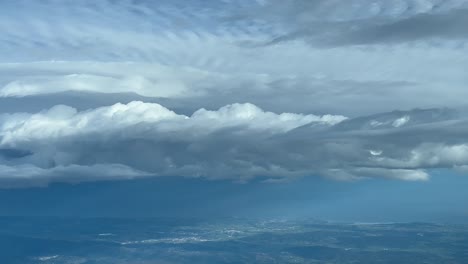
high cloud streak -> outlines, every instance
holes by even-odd
[[[150,176],[150,174],[135,170],[123,165],[115,164],[101,164],[89,166],[72,165],[66,166],[58,166],[47,169],[28,164],[26,165],[10,166],[0,165],[0,186],[3,188],[39,187],[44,187],[53,182],[79,183],[89,181],[98,181],[122,179],[127,179],[127,180],[146,176]]]

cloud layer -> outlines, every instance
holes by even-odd
[[[192,1],[188,5],[179,1],[90,1],[86,0],[66,2],[21,0],[2,4],[0,24],[0,49],[4,51],[0,59],[0,103],[11,97],[37,96],[69,91],[114,94],[119,93],[133,93],[150,98],[163,98],[181,102],[192,110],[205,107],[218,108],[224,105],[242,102],[251,102],[263,108],[279,112],[304,112],[345,114],[351,116],[402,109],[463,106],[468,78],[464,70],[468,67],[466,17],[468,2],[463,0],[334,1]]]
[[[20,113],[0,115],[0,161],[3,165],[0,171],[2,187],[31,186],[42,186],[50,182],[73,182],[108,179],[125,179],[148,176],[172,176],[199,177],[214,179],[230,179],[243,182],[255,177],[264,177],[269,182],[281,181],[306,176],[323,176],[341,180],[352,180],[376,177],[416,181],[429,179],[427,170],[445,168],[461,171],[468,165],[468,147],[464,135],[468,129],[467,119],[462,119],[459,112],[446,109],[418,110],[394,112],[350,119],[340,116],[327,115],[323,116],[267,112],[251,104],[237,104],[224,106],[216,111],[201,109],[188,116],[178,114],[158,104],[135,101],[127,104],[120,104],[79,112],[73,108],[61,105],[34,114]]]
[[[468,53],[468,0],[372,0],[200,1],[133,1],[117,0],[43,1],[19,0],[0,3],[0,127],[0,187],[43,186],[56,181],[72,182],[154,176],[181,176],[246,181],[254,177],[265,177],[267,182],[279,182],[302,176],[322,176],[345,180],[378,177],[406,180],[427,180],[432,169],[447,168],[465,172],[468,164],[466,113]]]

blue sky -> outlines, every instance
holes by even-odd
[[[0,188],[4,197],[35,197],[43,211],[53,214],[71,212],[62,208],[54,210],[48,199],[77,199],[86,188],[110,186],[107,200],[119,195],[119,186],[137,194],[141,182],[161,183],[174,193],[168,196],[149,194],[148,199],[175,200],[181,186],[190,186],[204,193],[203,201],[221,201],[207,207],[206,215],[217,208],[245,206],[245,199],[262,193],[264,201],[255,203],[255,211],[278,214],[315,216],[310,211],[318,210],[318,217],[352,219],[353,212],[376,220],[375,207],[395,208],[398,218],[427,218],[431,215],[464,216],[462,200],[454,191],[465,185],[468,166],[467,74],[468,62],[468,0],[353,0],[347,1],[265,0],[185,1],[101,0],[57,1],[0,1],[0,146]],[[300,195],[279,207],[274,193],[309,193],[305,186],[325,188],[315,196]],[[350,190],[349,202],[331,202],[340,188]],[[1,214],[28,214],[28,208],[22,205],[16,210],[7,206]],[[231,188],[229,201],[222,200],[222,193],[208,190],[209,188]],[[166,213],[175,215],[187,205],[180,202]],[[438,211],[435,192],[442,193],[441,205],[447,212]],[[76,198],[59,191],[76,189]],[[403,195],[395,200],[383,196],[389,187],[387,196]],[[398,209],[407,200],[411,209]],[[347,213],[333,215],[335,208]],[[41,214],[31,208],[31,214]]]

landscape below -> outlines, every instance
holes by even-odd
[[[112,218],[24,217],[0,217],[0,259],[2,263],[20,264],[37,263],[111,264],[126,263],[401,263],[464,263],[468,258],[468,229],[466,225],[454,225],[427,223],[336,223],[309,219],[295,220],[268,219],[223,218],[209,220],[185,218],[144,218],[136,219]]]

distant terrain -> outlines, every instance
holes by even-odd
[[[277,220],[230,218],[211,220],[180,218],[153,218],[131,219],[99,218],[21,217],[1,217],[0,222],[0,263],[10,264],[47,263],[53,264],[130,263],[386,263],[425,263],[444,264],[467,263],[468,255],[468,226],[425,223],[336,223],[313,220]]]

